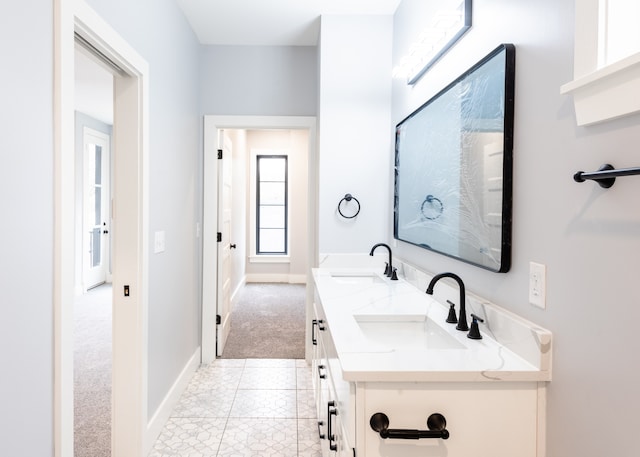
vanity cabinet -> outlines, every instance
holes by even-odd
[[[459,381],[415,382],[408,373],[406,381],[377,381],[371,372],[365,373],[361,379],[345,379],[338,352],[334,344],[331,322],[327,320],[320,296],[315,293],[312,339],[313,384],[315,390],[319,432],[323,457],[419,457],[463,457],[472,455],[498,457],[544,457],[544,416],[545,382],[529,382],[501,380],[477,382]],[[389,419],[388,429],[427,430],[427,418],[434,413],[440,413],[446,420],[446,429],[449,433],[448,439],[437,438],[415,439],[382,438],[370,425],[370,418],[377,413],[384,413]]]
[[[353,443],[355,424],[352,411],[355,405],[354,396],[351,391],[351,383],[346,382],[342,379],[337,355],[326,318],[314,305],[314,318],[312,322],[312,346],[313,350],[312,367],[312,378],[315,395],[315,402],[318,421],[318,432],[321,442],[322,456],[354,457]]]

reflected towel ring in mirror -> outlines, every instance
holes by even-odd
[[[434,220],[438,218],[442,215],[443,211],[443,204],[441,200],[434,196],[430,194],[425,199],[422,203],[421,208],[421,213],[425,218],[430,220]]]
[[[340,215],[344,218],[348,219],[352,219],[354,218],[359,214],[360,210],[360,204],[358,200],[350,194],[347,193],[340,201],[338,205],[338,211]],[[341,207],[344,201],[345,202],[351,202],[353,199],[356,203],[357,205],[357,209],[355,213],[355,214],[348,216],[350,215],[345,215],[342,211]]]

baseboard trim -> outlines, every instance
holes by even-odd
[[[279,283],[302,284],[307,284],[307,276],[303,274],[246,274],[246,283]]]
[[[174,408],[183,392],[186,388],[193,374],[200,365],[201,357],[201,348],[198,347],[187,363],[147,425],[144,449],[144,455],[148,455],[159,436],[164,426],[168,420]]]
[[[231,305],[232,309],[234,308],[238,298],[240,292],[246,284],[247,280],[245,275],[234,290],[231,296]]]

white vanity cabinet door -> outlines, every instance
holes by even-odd
[[[312,335],[313,358],[312,362],[313,382],[315,393],[319,432],[323,457],[354,457],[353,446],[355,423],[354,400],[355,396],[350,384],[342,379],[342,371],[326,320],[320,302],[316,301],[314,308],[314,319]]]
[[[324,447],[328,432],[327,428],[328,424],[327,407],[327,403],[330,399],[329,388],[329,372],[325,347],[322,339],[320,335],[320,328],[323,328],[321,319],[318,319],[318,312],[314,305],[314,318],[312,324],[312,347],[313,351],[312,368],[312,381],[314,392],[317,421],[319,438]]]
[[[488,456],[493,457],[537,457],[537,383],[500,383],[367,383],[364,387],[362,404],[358,405],[358,421],[367,425],[359,428],[363,436],[358,436],[357,454],[369,457],[426,457]],[[438,413],[444,415],[450,435],[449,439],[423,439],[417,440],[383,439],[369,425],[370,417],[380,411],[389,417],[389,429],[410,429],[427,430],[426,420],[431,413]]]

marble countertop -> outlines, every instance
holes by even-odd
[[[402,278],[394,282],[370,268],[318,268],[313,270],[313,277],[344,377],[345,381],[380,382],[476,382],[508,381],[515,382],[546,381],[551,380],[550,357],[551,333],[510,313],[491,309],[467,310],[467,320],[471,324],[470,312],[481,312],[486,322],[479,327],[484,339],[474,340],[467,338],[467,332],[455,330],[455,324],[445,323],[448,308]],[[502,342],[499,335],[519,335],[516,339],[508,336]],[[535,354],[537,347],[541,354]],[[526,352],[525,356],[517,352]]]

